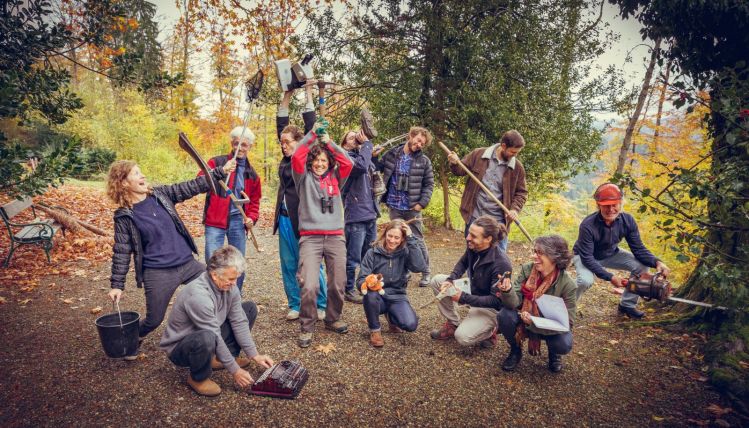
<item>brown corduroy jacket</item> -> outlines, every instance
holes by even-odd
[[[517,158],[513,158],[510,163],[514,163],[514,168],[507,167],[503,177],[503,193],[502,202],[509,210],[521,211],[527,199],[526,177],[523,165]],[[483,179],[493,152],[497,150],[499,143],[487,148],[477,148],[463,158],[462,162],[479,180]],[[478,194],[482,190],[476,182],[469,177],[466,181],[464,192],[461,201],[460,212],[465,222],[469,221],[474,209]],[[453,174],[460,176],[468,175],[458,164],[449,165]],[[505,224],[509,231],[510,222],[505,216]]]

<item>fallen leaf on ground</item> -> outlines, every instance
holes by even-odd
[[[99,306],[92,308],[90,311],[91,314],[97,314],[99,313],[103,310],[101,306]]]
[[[619,343],[619,341],[617,340],[611,339],[613,340],[609,340],[608,343],[612,345],[615,345]]]
[[[330,352],[335,351],[336,349],[335,345],[333,343],[329,343],[326,345],[317,345],[316,350],[323,353],[327,356]]]
[[[653,415],[652,418],[654,421],[659,422],[663,421],[666,418],[662,417],[661,417]]]
[[[24,299],[17,302],[21,305],[25,305],[29,303],[32,299]]]
[[[6,301],[5,297],[0,297],[0,304],[2,304],[6,303]]]
[[[64,299],[63,302],[63,303],[67,304],[71,304],[73,303],[73,299],[69,298],[68,299]]]
[[[716,404],[711,404],[705,409],[709,412],[718,417],[731,412],[733,410],[730,408],[723,408],[719,406]]]

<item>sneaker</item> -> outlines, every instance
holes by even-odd
[[[378,348],[384,346],[384,340],[380,331],[375,331],[370,333],[370,344],[374,347]]]
[[[123,360],[128,361],[133,361],[137,360],[140,354],[140,346],[144,338],[140,338],[138,344],[138,346],[134,354],[123,357]]]
[[[509,372],[514,371],[520,361],[522,357],[522,349],[517,346],[512,346],[510,352],[503,363],[502,369]]]
[[[437,340],[446,340],[454,337],[454,334],[457,327],[449,321],[445,321],[444,325],[441,328],[433,330],[430,333],[431,338]]]
[[[431,279],[428,273],[424,273],[421,278],[418,284],[419,287],[426,287],[430,285]]]
[[[304,333],[304,332],[299,335],[298,342],[297,341],[298,346],[302,348],[306,348],[310,346],[312,342],[313,334],[312,332],[308,332]]]
[[[343,321],[339,319],[339,320],[336,321],[332,323],[325,322],[325,328],[340,334],[343,334],[348,332],[348,325]]]
[[[321,321],[325,319],[326,313],[325,309],[318,309],[317,312],[317,317],[319,321]]]
[[[560,355],[549,352],[549,359],[548,368],[551,372],[556,373],[560,372],[562,369],[562,364],[561,357]]]
[[[344,299],[349,302],[358,304],[362,304],[363,301],[363,297],[357,290],[352,288],[351,290],[347,290],[344,294]]]
[[[287,320],[297,320],[299,317],[299,311],[291,309],[287,314],[286,317]]]
[[[212,370],[221,370],[225,368],[223,364],[217,359],[215,355],[211,358],[211,366]],[[249,358],[243,357],[235,357],[235,361],[236,361],[240,368],[244,368],[250,365],[251,361]]]
[[[487,349],[494,348],[497,343],[497,339],[496,328],[492,333],[490,337],[481,341],[480,340],[479,346],[483,349]]]
[[[191,375],[189,374],[187,382],[190,387],[198,394],[203,396],[212,397],[218,396],[221,392],[220,386],[214,382],[209,378],[202,381],[196,381],[192,379]]]
[[[630,318],[635,319],[640,319],[644,317],[645,313],[641,311],[640,311],[634,307],[626,307],[620,304],[618,306],[618,312],[623,314]]]

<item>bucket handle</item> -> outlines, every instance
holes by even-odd
[[[115,307],[115,303],[119,317],[120,325],[121,329],[124,328],[121,316],[121,313],[118,300],[112,303],[112,308],[114,312]]]

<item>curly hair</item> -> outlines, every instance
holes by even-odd
[[[409,139],[420,135],[424,136],[425,140],[424,148],[428,147],[432,143],[433,137],[430,131],[423,127],[416,126],[412,126],[409,130]]]
[[[111,201],[115,203],[119,207],[132,208],[132,201],[130,197],[130,191],[125,184],[128,176],[132,170],[137,165],[135,161],[128,160],[119,160],[112,163],[109,169],[106,185],[106,192]],[[149,194],[151,189],[149,185]]]
[[[311,147],[307,157],[306,168],[308,171],[312,171],[312,165],[314,161],[321,153],[325,153],[328,159],[329,164],[328,166],[328,170],[333,170],[337,166],[337,162],[336,162],[332,152],[325,146],[318,144],[316,144]]]
[[[406,235],[403,229],[407,224],[404,220],[400,219],[394,219],[384,225],[384,228],[378,233],[378,237],[372,244],[373,248],[374,247],[378,246],[384,249],[386,241],[386,236],[388,231],[395,229],[401,230],[402,236],[403,238],[400,244],[396,249],[396,251],[402,248],[406,245]]]
[[[546,255],[556,267],[561,271],[565,270],[569,265],[573,256],[569,249],[567,241],[562,237],[558,235],[548,235],[539,237],[534,240],[534,250],[538,253]]]

